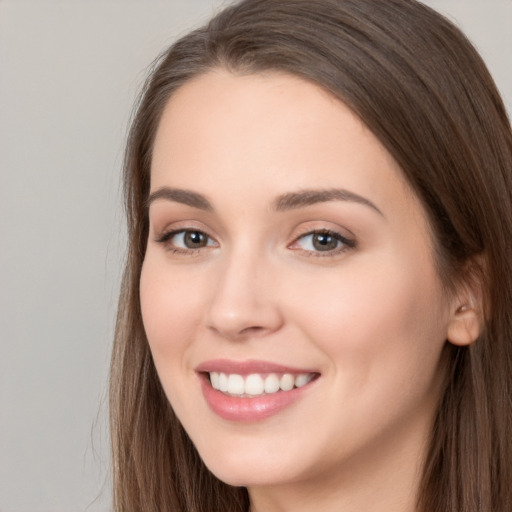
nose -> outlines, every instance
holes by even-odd
[[[207,327],[221,337],[231,340],[237,340],[253,337],[262,337],[277,331],[283,325],[283,318],[278,301],[276,281],[272,277],[275,273],[262,257],[248,255],[248,251],[241,251],[238,255],[234,254],[227,261],[223,262],[223,267],[219,273],[215,282],[206,318]]]

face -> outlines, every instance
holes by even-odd
[[[430,429],[441,383],[440,355],[446,339],[451,308],[435,270],[432,238],[424,211],[384,147],[351,111],[317,86],[284,74],[236,76],[218,69],[195,79],[179,89],[166,106],[156,137],[152,162],[148,244],[141,276],[141,301],[144,324],[158,374],[170,403],[209,469],[226,483],[251,487],[314,482],[381,464],[388,467],[392,458],[417,460]]]

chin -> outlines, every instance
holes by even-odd
[[[200,456],[207,468],[220,480],[230,485],[248,487],[257,486],[276,485],[299,479],[304,468],[308,466],[303,447],[298,449],[289,439],[266,439],[262,437],[241,437],[237,440],[235,434],[232,439],[216,440],[214,436],[209,439],[203,439],[203,443],[195,444]]]
[[[208,468],[218,479],[227,484],[236,487],[255,487],[271,485],[276,485],[286,482],[281,468],[268,463],[253,463],[244,458],[237,463],[231,464],[223,464],[217,461],[212,464],[205,463]],[[290,477],[289,472],[286,480]]]

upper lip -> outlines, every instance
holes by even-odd
[[[200,373],[211,372],[216,372],[230,374],[248,375],[258,373],[266,374],[267,373],[285,373],[296,374],[317,373],[319,372],[309,369],[301,369],[262,360],[250,360],[240,361],[224,359],[216,359],[203,362],[198,365],[195,370]]]

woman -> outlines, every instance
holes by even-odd
[[[125,183],[130,249],[122,288],[112,366],[111,412],[116,510],[229,511],[319,510],[506,512],[512,502],[511,482],[512,274],[508,265],[512,258],[512,138],[508,119],[491,77],[473,47],[456,28],[429,8],[411,0],[250,0],[225,9],[206,26],[182,38],[163,55],[150,75],[134,118],[126,154]]]

